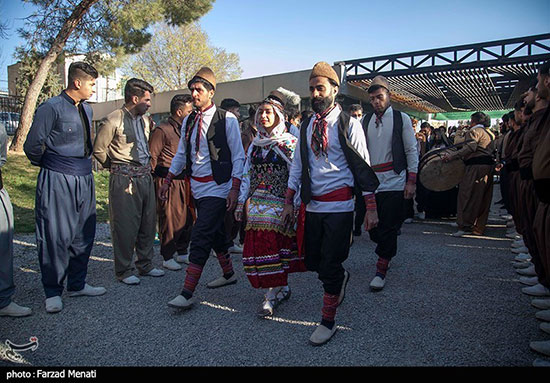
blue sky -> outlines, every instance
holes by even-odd
[[[282,0],[274,1],[240,0],[217,0],[210,12],[201,19],[201,25],[209,35],[212,44],[238,54],[244,78],[312,68],[315,62],[323,60],[332,63],[336,61],[481,42],[546,33],[550,32],[550,0],[463,0],[373,1],[357,0],[338,1],[318,0]],[[8,21],[11,28],[9,39],[0,41],[0,88],[7,88],[7,65],[12,64],[14,47],[21,43],[15,29],[23,24],[22,19],[32,11],[32,7],[17,0],[0,0],[0,18]]]

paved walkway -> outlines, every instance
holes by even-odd
[[[113,274],[112,249],[107,225],[100,225],[89,267],[88,282],[107,287],[107,294],[101,297],[64,298],[65,308],[60,314],[46,314],[33,235],[16,236],[16,302],[33,307],[34,314],[26,318],[0,318],[0,366],[30,365],[39,366],[530,366],[538,356],[529,349],[529,341],[549,339],[548,335],[541,332],[528,296],[521,294],[517,275],[511,265],[510,240],[504,238],[505,226],[495,210],[485,237],[454,238],[450,234],[455,231],[448,221],[418,221],[404,225],[399,240],[399,254],[392,262],[385,289],[378,293],[369,292],[368,285],[375,272],[374,246],[366,234],[356,239],[345,267],[352,273],[346,299],[337,314],[338,332],[326,346],[314,348],[308,344],[309,337],[321,317],[322,286],[313,273],[293,274],[290,279],[293,297],[279,308],[274,318],[267,320],[254,316],[263,294],[251,288],[243,273],[240,255],[232,257],[240,280],[237,284],[218,290],[206,289],[206,283],[219,275],[217,260],[210,258],[196,293],[201,303],[190,311],[179,314],[165,304],[180,292],[185,271],[168,272],[163,278],[143,278],[139,286],[126,286],[116,281]],[[13,363],[5,355],[5,340],[23,345],[33,336],[38,338],[39,347],[34,351],[21,352],[21,363]],[[157,255],[154,262],[160,266],[161,258]]]

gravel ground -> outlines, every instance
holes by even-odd
[[[454,238],[450,234],[457,229],[450,226],[451,221],[417,221],[403,226],[398,255],[392,262],[385,289],[376,293],[370,292],[368,286],[375,270],[374,245],[365,234],[356,238],[345,266],[352,273],[345,301],[336,313],[339,330],[329,343],[321,347],[311,347],[307,342],[321,316],[322,288],[314,273],[293,274],[290,278],[292,298],[280,306],[273,319],[259,319],[254,315],[262,299],[262,292],[251,288],[243,273],[240,255],[234,255],[233,260],[239,279],[238,284],[215,290],[207,289],[205,284],[219,275],[219,265],[213,257],[209,260],[196,292],[200,304],[190,311],[179,313],[165,305],[181,290],[185,271],[167,271],[163,278],[143,277],[140,286],[127,286],[115,281],[108,224],[98,224],[96,242],[89,265],[88,281],[93,285],[106,287],[107,293],[101,297],[64,298],[64,311],[54,315],[45,313],[34,235],[17,235],[15,243],[15,280],[17,287],[14,301],[33,308],[33,315],[26,318],[0,318],[0,366],[435,366],[529,366],[540,356],[530,350],[529,341],[550,339],[541,332],[528,296],[521,293],[518,277],[511,264],[510,240],[504,238],[505,223],[495,210],[485,237]],[[38,337],[39,347],[34,351],[21,352],[21,363],[13,363],[5,355],[5,340],[23,345],[33,336]],[[155,265],[160,266],[162,260],[156,247]]]

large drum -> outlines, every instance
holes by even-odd
[[[419,165],[419,179],[423,186],[429,190],[438,192],[450,190],[460,183],[464,175],[465,169],[464,163],[461,159],[457,159],[447,162],[443,162],[442,157],[445,153],[449,153],[452,149],[442,148],[444,149],[435,149],[425,154],[421,159]]]

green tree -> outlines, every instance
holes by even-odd
[[[37,11],[27,18],[27,26],[19,31],[31,49],[35,49],[44,55],[36,72],[36,76],[29,86],[24,102],[19,127],[9,149],[22,152],[24,142],[29,131],[39,95],[51,67],[63,50],[69,53],[84,53],[97,69],[105,73],[116,66],[116,59],[124,55],[136,53],[151,40],[150,26],[163,20],[170,25],[184,25],[196,20],[211,9],[213,0],[36,0],[22,0],[35,5]],[[112,59],[106,59],[106,55]]]
[[[218,82],[235,80],[241,77],[242,71],[239,65],[239,56],[234,53],[227,53],[224,49],[212,46],[207,35],[197,22],[181,26],[171,26],[164,23],[157,24],[153,29],[153,39],[140,52],[130,57],[123,67],[123,71],[130,76],[141,78],[151,83],[157,91],[166,91],[186,88],[188,82],[197,71],[203,66],[209,66],[214,72]]]

